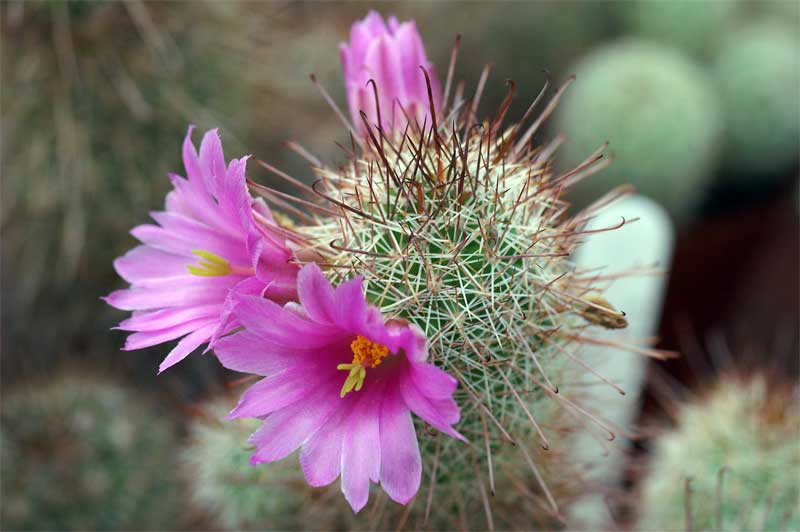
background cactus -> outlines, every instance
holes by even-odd
[[[2,516],[3,528],[18,530],[149,530],[175,527],[178,514],[178,491],[174,476],[176,439],[173,427],[144,401],[114,381],[88,376],[63,375],[51,381],[20,383],[3,395],[2,410],[2,489],[3,493]]]
[[[615,164],[587,182],[580,188],[583,194],[592,196],[616,183],[632,183],[640,193],[655,199],[679,217],[685,215],[701,197],[714,165],[720,122],[716,99],[712,88],[703,71],[677,50],[644,41],[629,40],[605,46],[594,51],[574,68],[578,81],[567,94],[560,110],[558,130],[570,136],[565,145],[565,168],[578,163],[605,141],[609,141]]]
[[[797,148],[800,143],[800,123],[797,119],[797,111],[800,101],[800,39],[797,33],[797,22],[788,20],[784,22],[763,22],[747,27],[728,36],[728,41],[715,60],[713,72],[725,117],[726,170],[741,180],[759,180],[789,169],[797,162]]]
[[[336,529],[341,526],[336,522],[337,512],[332,510],[339,501],[339,494],[324,490],[315,490],[307,485],[296,458],[291,457],[268,467],[250,465],[251,447],[247,442],[248,437],[260,426],[258,419],[223,419],[237,403],[236,397],[221,396],[200,407],[204,415],[195,418],[189,429],[189,442],[182,452],[180,464],[182,476],[188,485],[191,505],[195,514],[202,516],[211,524],[229,530],[263,530]]]
[[[710,1],[683,1],[667,2],[656,0],[635,0],[631,2],[617,4],[615,8],[627,29],[631,34],[678,46],[696,56],[705,57],[715,51],[726,33],[732,31],[747,9],[746,3],[742,0]]]
[[[656,438],[654,451],[642,488],[639,527],[644,530],[795,530],[800,528],[800,481],[796,472],[800,469],[800,442],[797,437],[800,426],[800,411],[795,390],[770,384],[766,377],[733,378],[723,377],[712,391],[693,402],[680,406],[676,416],[676,427]],[[686,480],[691,478],[687,494]]]

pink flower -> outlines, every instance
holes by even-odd
[[[245,330],[218,340],[214,350],[225,367],[266,377],[247,390],[229,417],[263,417],[264,423],[249,441],[257,447],[251,464],[281,460],[301,446],[299,459],[307,481],[313,486],[328,485],[341,475],[342,492],[357,513],[368,501],[370,481],[380,484],[392,499],[405,505],[418,491],[421,475],[420,453],[410,411],[446,435],[464,439],[453,427],[461,414],[452,396],[458,381],[426,361],[426,339],[417,326],[397,321],[384,322],[379,310],[366,303],[360,275],[333,288],[316,264],[308,264],[298,273],[299,305],[290,302],[284,307],[262,298],[241,296],[233,311]]]
[[[245,177],[246,157],[234,159],[226,166],[219,136],[215,130],[205,133],[198,154],[191,140],[191,126],[183,144],[183,159],[188,179],[172,174],[170,178],[174,188],[166,197],[166,211],[150,213],[158,225],[140,225],[130,232],[143,243],[115,261],[114,266],[119,275],[131,284],[130,288],[115,291],[104,299],[118,309],[134,311],[131,317],[120,324],[119,329],[136,331],[126,339],[125,350],[139,349],[183,337],[158,368],[162,371],[180,361],[201,345],[239,326],[230,314],[233,305],[230,293],[243,293],[269,297],[283,301],[296,298],[296,276],[299,268],[288,261],[293,257],[284,242],[268,228],[275,223],[264,202],[254,202],[248,192]]]
[[[371,79],[376,81],[383,129],[388,136],[404,132],[410,119],[413,127],[431,127],[430,107],[426,79],[420,67],[424,67],[430,77],[434,106],[437,114],[441,113],[441,90],[432,65],[427,59],[424,47],[414,21],[410,21],[400,24],[394,16],[388,18],[388,27],[377,12],[371,10],[364,20],[353,24],[349,44],[340,43],[340,51],[344,74],[349,108],[354,125],[363,136],[367,132],[359,112],[364,111],[371,126],[379,124],[373,87],[366,82]]]

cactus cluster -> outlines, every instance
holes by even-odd
[[[149,530],[170,528],[176,525],[179,501],[172,450],[176,448],[176,435],[171,424],[146,402],[114,381],[100,378],[65,374],[43,382],[18,383],[4,395],[2,407],[2,490],[3,494],[2,521],[4,528],[18,530]]]
[[[759,375],[746,378],[723,377],[713,390],[693,402],[678,407],[675,428],[658,437],[642,487],[639,527],[643,530],[795,530],[800,528],[800,482],[797,473],[800,468],[800,443],[797,436],[800,429],[800,411],[795,390],[771,384],[768,378]]]

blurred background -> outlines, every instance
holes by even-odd
[[[701,0],[689,2],[531,2],[475,3],[144,2],[3,2],[0,8],[2,31],[2,167],[2,527],[6,529],[291,528],[291,524],[227,520],[203,507],[203,494],[181,497],[200,467],[185,456],[186,441],[216,446],[205,401],[226,396],[233,379],[209,357],[189,357],[179,369],[155,378],[165,347],[121,353],[125,334],[111,329],[124,317],[99,299],[122,285],[111,262],[135,244],[127,231],[163,205],[170,171],[183,173],[179,149],[188,124],[220,128],[227,158],[250,153],[308,182],[312,177],[304,162],[282,144],[296,139],[323,160],[335,163],[344,157],[334,142],[347,140],[341,126],[308,77],[314,73],[341,106],[346,108],[337,45],[348,38],[350,24],[370,9],[416,20],[430,58],[443,78],[456,34],[463,35],[457,73],[471,91],[486,64],[493,65],[480,110],[491,113],[506,95],[505,79],[514,79],[517,91],[509,116],[521,116],[548,77],[558,86],[573,74],[578,77],[539,140],[567,134],[560,159],[571,168],[607,140],[615,163],[570,194],[577,207],[616,185],[628,183],[667,209],[677,235],[656,346],[685,353],[684,358],[651,366],[639,418],[653,423],[665,415],[657,392],[665,378],[689,390],[702,389],[732,366],[766,371],[794,384],[798,374],[799,234],[798,156],[800,128],[800,3],[795,1]],[[266,183],[271,177],[252,164],[250,176]],[[626,486],[633,491],[638,477],[633,467]],[[720,337],[729,356],[719,362]],[[645,438],[637,451],[646,456],[649,446]],[[211,483],[223,473],[204,471]]]

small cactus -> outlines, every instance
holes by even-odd
[[[797,118],[797,110],[800,105],[800,38],[781,22],[761,22],[730,35],[726,45],[716,57],[713,72],[725,117],[726,170],[743,180],[754,180],[790,169],[797,160],[800,141],[800,122]]]
[[[332,498],[325,496],[325,490],[316,491],[307,486],[297,461],[288,459],[268,467],[258,467],[250,464],[251,449],[246,440],[259,426],[259,419],[224,420],[225,415],[236,405],[236,398],[224,396],[213,400],[202,407],[204,415],[195,419],[190,426],[189,442],[182,453],[180,463],[182,475],[189,487],[189,499],[195,513],[203,516],[212,524],[227,530],[306,529],[315,523],[321,528],[330,529],[337,528],[335,516],[327,506]]]
[[[4,529],[29,530],[138,530],[168,529],[176,526],[178,495],[174,472],[173,450],[178,446],[173,427],[137,395],[112,381],[91,377],[64,375],[48,381],[18,384],[4,395],[2,407],[2,489],[3,493],[2,520]]]
[[[800,511],[797,504],[800,499],[800,442],[797,436],[800,425],[800,411],[795,393],[784,388],[772,387],[764,376],[755,376],[747,379],[727,377],[722,379],[709,394],[680,407],[676,417],[676,427],[657,438],[647,474],[643,482],[639,526],[643,530],[796,530],[800,527]]]
[[[559,118],[559,130],[567,134],[565,165],[578,164],[594,147],[608,140],[615,161],[610,168],[585,183],[584,192],[596,193],[618,182],[629,182],[641,193],[658,201],[679,217],[685,216],[701,196],[714,165],[720,118],[714,93],[702,70],[676,49],[642,41],[631,40],[605,46],[593,52],[576,66],[574,71],[578,80],[574,90],[567,94]]]
[[[739,21],[747,7],[743,0],[710,1],[683,1],[635,0],[630,2],[618,3],[615,7],[628,31],[642,37],[677,46],[696,56],[703,57],[716,50],[724,35],[734,32]]]

